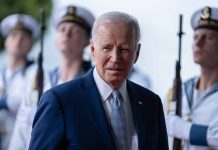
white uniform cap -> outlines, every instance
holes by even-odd
[[[56,10],[56,11],[53,16],[53,23],[55,26],[57,28],[59,24],[63,23],[64,22],[71,22],[76,23],[85,29],[88,33],[90,35],[92,27],[94,23],[95,18],[91,12],[85,8],[72,4],[74,5],[68,5],[60,8]]]
[[[203,8],[202,8],[196,11],[193,15],[191,19],[191,25],[194,31],[195,30],[201,28],[205,28],[209,29],[216,30],[218,31],[218,8],[209,7],[205,7]]]
[[[5,37],[13,30],[23,30],[27,31],[31,33],[32,37],[36,37],[38,35],[39,31],[39,26],[34,18],[28,15],[20,14],[12,14],[3,19],[0,28],[1,34]]]

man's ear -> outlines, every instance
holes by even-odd
[[[137,46],[136,52],[137,50],[135,59],[134,63],[136,63],[139,57],[141,47],[141,43],[138,43]]]

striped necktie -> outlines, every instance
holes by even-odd
[[[116,145],[117,149],[120,150],[127,150],[127,134],[126,125],[124,109],[124,99],[123,101],[122,97],[119,92],[119,91],[113,91],[112,94],[111,111],[111,124],[113,131],[114,138]]]

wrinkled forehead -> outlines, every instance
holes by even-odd
[[[136,35],[132,32],[132,28],[128,25],[124,24],[109,23],[105,23],[107,24],[101,25],[99,26],[94,36],[94,38],[92,38],[93,43],[97,46],[113,45],[125,47],[134,47],[136,43],[135,36]]]

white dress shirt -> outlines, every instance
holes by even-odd
[[[134,126],[131,107],[127,89],[126,82],[127,81],[125,81],[122,86],[118,89],[124,101],[124,106],[125,118],[127,127],[127,131],[128,147],[129,149],[127,150],[138,150],[138,140],[135,127]],[[99,75],[96,69],[97,68],[94,68],[93,75],[99,92],[102,100],[103,106],[105,110],[107,119],[109,123],[110,124],[111,104],[112,98],[111,94],[113,90]]]

